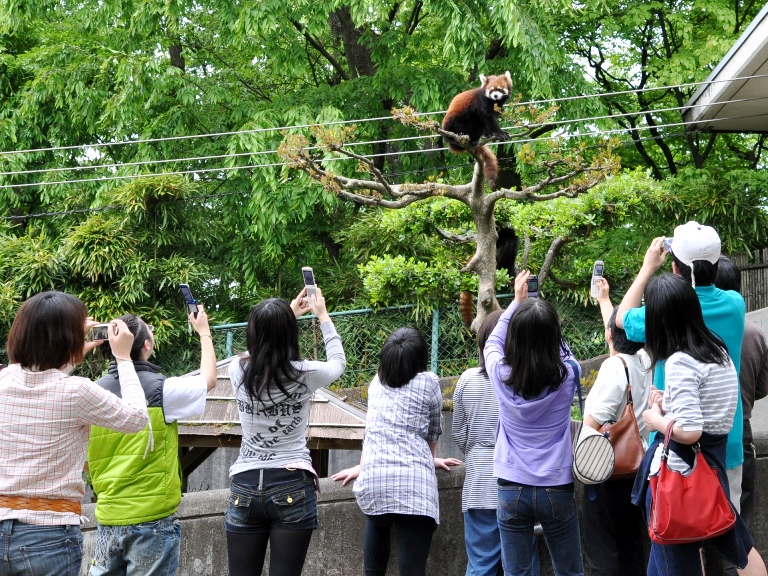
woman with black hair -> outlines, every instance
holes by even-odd
[[[557,576],[583,576],[583,567],[577,509],[574,494],[570,424],[570,413],[576,388],[579,384],[580,369],[563,339],[557,312],[551,304],[539,298],[528,298],[527,282],[530,273],[524,270],[515,279],[515,299],[501,316],[484,349],[485,364],[499,403],[499,425],[494,456],[494,475],[498,480],[498,503],[497,517],[501,535],[503,568],[506,574],[531,575],[534,554],[534,524],[540,522]]]
[[[332,475],[334,480],[341,480],[343,486],[357,477],[353,490],[359,506],[367,518],[364,540],[364,569],[366,576],[381,576],[385,575],[390,553],[390,529],[396,527],[397,553],[400,576],[423,576],[426,572],[426,565],[433,534],[439,522],[439,509],[436,468],[448,469],[462,462],[453,458],[444,459],[435,457],[437,441],[442,431],[441,424],[442,397],[438,377],[427,370],[428,348],[423,334],[414,328],[400,328],[388,337],[381,350],[378,373],[369,386],[365,436],[360,464]]]
[[[665,274],[650,280],[645,290],[646,313],[645,318],[646,348],[653,366],[660,362],[665,362],[665,390],[652,392],[650,400],[651,407],[642,414],[647,430],[658,432],[640,467],[632,494],[632,502],[644,509],[646,519],[651,503],[651,492],[648,478],[659,470],[665,432],[671,423],[670,454],[667,463],[670,469],[686,474],[690,471],[694,459],[693,444],[698,443],[709,465],[716,469],[724,490],[728,495],[728,484],[725,468],[726,438],[733,424],[739,390],[738,378],[723,341],[706,327],[698,297],[689,282],[679,276]],[[663,546],[652,541],[648,575],[699,576],[703,573],[700,558],[701,542]],[[745,526],[738,515],[735,527],[727,533],[709,540],[727,560],[740,567],[739,574],[766,575],[765,567]]]
[[[641,511],[631,503],[633,478],[610,480],[596,485],[586,486],[582,503],[586,556],[593,576],[639,576],[645,573],[646,565],[642,546],[648,539],[645,533]],[[618,421],[627,403],[628,389],[631,385],[630,397],[643,446],[647,448],[648,434],[642,416],[648,405],[652,379],[650,360],[643,349],[644,344],[628,340],[624,330],[616,326],[617,307],[613,307],[610,300],[608,282],[602,278],[597,281],[599,303],[605,326],[605,338],[610,355],[602,364],[584,405],[584,424],[598,430],[604,423]]]
[[[304,360],[300,358],[297,318],[310,309],[305,289],[290,303],[274,298],[263,301],[252,309],[247,326],[247,354],[229,366],[229,374],[237,402],[243,434],[239,457],[230,469],[231,493],[225,520],[230,576],[261,574],[268,542],[270,547],[270,576],[297,576],[301,573],[313,530],[317,527],[316,474],[312,466],[305,435],[309,420],[309,404],[314,391],[337,380],[345,370],[346,360],[341,341],[327,312],[324,297],[318,288],[310,307],[318,318],[326,347],[327,362]]]

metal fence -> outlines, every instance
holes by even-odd
[[[347,359],[347,369],[336,387],[366,386],[376,373],[380,349],[386,338],[397,328],[410,326],[423,331],[430,348],[430,369],[440,376],[458,375],[466,369],[477,364],[478,353],[475,335],[464,327],[457,305],[434,311],[430,318],[418,319],[412,306],[391,307],[375,311],[368,309],[330,313],[344,346]],[[606,352],[602,320],[597,306],[585,306],[570,302],[554,302],[562,323],[564,336],[578,359],[587,359]],[[225,358],[245,351],[245,322],[212,327],[212,332],[218,358]],[[299,318],[300,349],[303,356],[310,359],[324,359],[325,355],[322,336],[315,316]],[[513,295],[502,295],[497,298],[502,306],[508,305]]]
[[[403,306],[374,310],[368,309],[331,313],[345,348],[348,366],[338,386],[350,387],[369,383],[377,369],[380,348],[387,336],[399,327],[410,326],[420,329],[425,335],[430,346],[430,369],[441,376],[457,375],[467,368],[477,364],[476,338],[462,323],[457,305],[437,310],[430,318],[420,319],[415,315],[413,306]],[[578,359],[584,360],[606,353],[602,323],[598,307],[594,305],[584,306],[567,300],[553,301],[561,319],[564,336]],[[749,312],[768,307],[768,249],[752,251],[751,258],[744,254],[729,256],[741,267],[742,291]],[[180,340],[159,349],[153,357],[167,375],[180,375],[199,368],[199,348],[196,335],[192,335],[188,342]],[[212,332],[218,360],[245,351],[245,322],[212,327]],[[299,319],[301,353],[307,359],[324,359],[324,347],[321,333],[313,315]],[[77,367],[76,374],[92,378],[98,377],[106,367],[106,361],[89,354],[85,362]],[[502,306],[508,305],[513,295],[499,295],[498,300]],[[615,294],[613,303],[618,304],[621,295]]]
[[[742,284],[741,289],[741,293],[745,300],[748,312],[768,307],[768,248],[757,250],[753,250],[751,260],[748,254],[731,255],[730,258],[740,267]]]

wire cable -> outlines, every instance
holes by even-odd
[[[76,209],[22,215],[0,216],[0,220],[12,221],[33,219],[54,216],[63,216],[87,213],[94,213],[111,210],[123,210],[128,208],[124,205],[113,205],[105,207]],[[458,164],[438,166],[398,172],[385,173],[385,177],[402,176],[427,172],[439,172],[443,170],[461,168],[473,166],[476,162],[467,162]],[[246,190],[216,194],[211,194],[196,196],[191,196],[170,200],[159,201],[158,204],[179,202],[195,199],[208,200],[237,195],[251,195],[253,190]],[[639,141],[656,140],[656,137],[646,137],[636,140],[628,140],[619,144],[623,146],[635,145]],[[674,134],[665,135],[665,139],[686,136],[685,132],[672,133]],[[498,158],[500,164],[511,162],[513,158]],[[218,180],[222,186],[227,180]]]
[[[132,167],[150,165],[159,165],[178,162],[200,162],[219,159],[273,154],[277,153],[277,149],[262,151],[246,152],[166,159],[144,160],[132,162],[45,168],[40,169],[9,171],[0,171],[0,176],[12,176],[77,171]],[[548,126],[570,125],[605,120],[612,120],[628,117],[641,117],[651,114],[674,111],[678,111],[680,107],[672,107],[641,111],[637,111],[614,114],[573,119],[554,120],[544,123]],[[436,138],[438,135],[421,135],[417,136],[375,140],[371,141],[352,142],[345,145],[346,148],[399,142],[418,141]],[[756,101],[768,99],[768,96],[764,96],[709,103],[701,107]],[[522,125],[511,125],[503,128],[510,130],[523,127]],[[321,146],[309,146],[304,150],[319,150]],[[524,126],[530,129],[544,124],[534,124]]]
[[[236,166],[226,166],[210,168],[200,168],[160,172],[115,175],[111,176],[95,176],[91,178],[72,179],[6,184],[0,184],[0,189],[33,187],[92,182],[100,182],[175,175],[200,174],[220,171],[225,172],[247,169],[278,167],[286,166],[287,162],[273,162],[262,164],[251,164]],[[490,146],[544,142],[550,140],[568,140],[578,138],[598,138],[618,134],[635,133],[672,127],[687,126],[689,122],[676,122],[649,126],[640,126],[632,128],[623,128],[580,133],[559,133],[544,137],[515,139],[502,142],[489,142]],[[447,147],[386,152],[364,155],[368,159],[383,157],[433,153],[447,151]],[[322,163],[355,160],[355,159],[342,156],[317,160]],[[721,118],[709,120],[708,122],[728,121],[734,118]],[[244,155],[254,156],[270,153],[268,152],[244,153]]]
[[[334,121],[321,123],[230,131],[205,134],[173,136],[113,142],[105,142],[81,145],[58,146],[12,151],[0,151],[0,156],[16,154],[59,151],[80,149],[85,150],[99,148],[193,139],[223,137],[304,128],[354,124],[387,120],[392,120],[391,115],[372,118]],[[714,80],[629,90],[527,101],[518,103],[518,106],[551,104],[553,103],[639,93],[707,85],[768,77],[768,74],[759,74],[718,80]],[[444,114],[445,111],[415,113],[416,117]]]

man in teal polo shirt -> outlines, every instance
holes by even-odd
[[[706,326],[724,341],[738,375],[740,368],[741,347],[744,330],[746,306],[742,297],[738,292],[721,290],[714,286],[721,249],[721,240],[713,228],[692,221],[675,228],[673,239],[667,244],[664,237],[654,239],[647,251],[640,271],[619,306],[616,321],[617,326],[624,329],[629,339],[638,342],[646,342],[645,323],[645,309],[641,302],[646,285],[655,273],[665,262],[668,254],[672,253],[672,268],[674,273],[680,275],[691,282],[698,296]],[[740,509],[741,483],[743,456],[742,436],[743,432],[743,413],[741,395],[738,393],[738,402],[733,427],[728,435],[726,451],[726,467],[729,481],[731,501],[736,509]],[[656,363],[654,374],[654,387],[659,390],[665,389],[664,361]]]

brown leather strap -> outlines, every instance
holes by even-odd
[[[627,380],[627,387],[626,391],[627,397],[627,404],[633,404],[633,401],[631,393],[631,387],[630,383],[628,367],[626,361],[619,355],[618,357],[621,361],[624,366],[624,368]]]
[[[71,512],[82,516],[82,507],[80,502],[66,499],[55,499],[15,496],[6,496],[0,495],[0,508],[9,508],[15,510],[46,511],[59,512]]]

